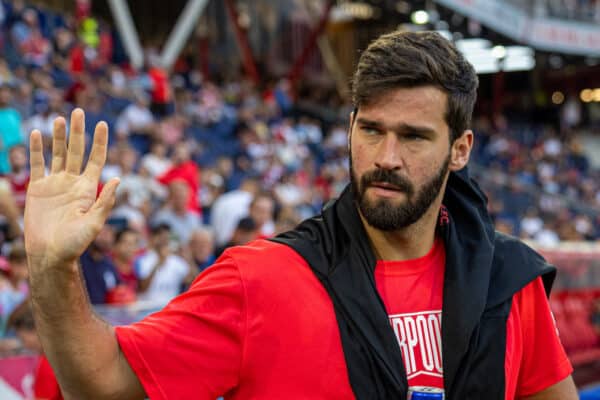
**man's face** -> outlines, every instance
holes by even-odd
[[[256,199],[252,204],[250,210],[250,216],[254,219],[258,226],[261,226],[271,220],[273,213],[274,203],[273,205],[273,200],[267,197],[262,196]]]
[[[25,329],[26,328],[16,329],[16,334],[19,339],[23,345],[23,347],[29,350],[37,352],[41,351],[41,345],[37,334],[35,330]]]
[[[12,99],[12,91],[9,87],[5,86],[1,86],[3,87],[0,87],[0,106],[8,106],[10,103]]]
[[[178,211],[182,211],[187,209],[188,198],[189,192],[189,188],[185,182],[177,180],[177,181],[172,182],[169,188],[171,193],[172,205],[174,209]]]
[[[18,146],[11,149],[9,153],[9,162],[13,171],[18,172],[26,168],[27,164],[27,156],[25,148],[20,146]]]
[[[170,241],[170,231],[166,229],[161,229],[153,234],[152,239],[152,243],[155,248],[158,249],[169,245]]]
[[[11,273],[13,277],[14,277],[16,281],[22,281],[28,279],[29,276],[27,264],[26,260],[22,260],[24,261],[15,262],[11,262]]]
[[[205,261],[213,253],[214,249],[214,242],[213,238],[211,234],[207,232],[198,232],[193,234],[190,240],[189,246],[195,259],[198,261]]]
[[[114,243],[114,232],[113,228],[109,225],[105,224],[101,230],[98,234],[93,243],[97,250],[103,253],[109,252]]]
[[[175,146],[174,150],[173,159],[175,164],[181,164],[186,162],[190,160],[190,153],[188,148],[187,148],[186,144],[182,143],[180,143]]]
[[[136,232],[124,232],[120,237],[118,241],[115,246],[115,252],[120,258],[125,259],[131,259],[135,254],[138,248],[138,238]]]
[[[369,225],[377,229],[387,231],[399,230],[415,223],[428,211],[439,196],[447,178],[450,158],[449,129],[444,118],[447,99],[446,94],[432,86],[411,88],[402,88],[391,90],[369,104],[361,106],[353,120],[350,135],[350,168],[352,188],[361,213]]]

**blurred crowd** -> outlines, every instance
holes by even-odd
[[[534,0],[525,2],[521,0],[508,0],[510,3],[519,8],[526,9],[533,17],[546,18],[564,19],[580,21],[590,23],[596,23],[600,22],[600,1],[596,0]]]
[[[563,19],[587,21],[588,22],[600,22],[600,1],[596,0],[544,0],[539,2],[543,6],[538,8],[538,12],[542,12],[545,16]]]
[[[11,315],[28,296],[26,260],[22,243],[22,215],[29,174],[26,148],[29,130],[36,128],[42,132],[47,160],[51,157],[52,124],[55,117],[68,114],[76,105],[86,111],[86,131],[89,145],[95,124],[104,119],[110,126],[110,147],[100,186],[114,175],[122,177],[114,210],[105,227],[80,260],[90,299],[95,304],[120,304],[137,300],[163,304],[182,291],[229,246],[244,244],[256,238],[267,238],[294,227],[299,221],[318,212],[327,201],[337,196],[348,182],[347,121],[352,106],[330,91],[317,87],[303,89],[295,99],[286,80],[271,80],[261,88],[241,78],[206,80],[188,59],[180,59],[170,74],[160,68],[156,50],[146,49],[146,66],[137,71],[115,61],[116,44],[107,27],[89,16],[68,16],[28,7],[18,0],[1,3],[0,20],[0,175],[0,336],[11,323]],[[577,140],[548,127],[521,124],[501,118],[491,121],[479,117],[475,122],[476,142],[472,165],[490,199],[490,210],[500,230],[549,245],[565,240],[600,240],[600,173],[592,169]]]
[[[488,195],[490,212],[494,219],[498,230],[535,242],[540,246],[554,246],[563,241],[597,241],[600,237],[600,171],[593,168],[574,129],[567,126],[561,131],[549,126],[536,126],[515,118],[510,124],[502,116],[491,123],[482,117],[475,121],[474,126],[477,136],[472,162],[478,180]]]

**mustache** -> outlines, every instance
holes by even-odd
[[[368,186],[370,186],[375,183],[386,183],[395,186],[398,190],[406,193],[409,197],[413,195],[414,189],[410,181],[407,179],[393,172],[394,171],[379,168],[364,174],[361,178],[361,191],[364,192]]]

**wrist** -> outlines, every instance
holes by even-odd
[[[77,273],[79,267],[78,262],[78,257],[72,259],[68,259],[50,256],[43,254],[38,255],[34,254],[27,254],[27,257],[29,268],[31,275],[35,275],[40,274],[44,275],[49,274],[55,274],[59,272],[72,273]]]

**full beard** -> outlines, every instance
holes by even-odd
[[[423,217],[438,196],[444,183],[447,174],[450,161],[450,154],[445,160],[434,176],[426,182],[420,190],[416,192],[413,184],[405,178],[390,170],[378,169],[368,172],[358,179],[352,165],[352,157],[350,153],[350,171],[351,185],[356,202],[362,215],[370,226],[383,231],[395,231],[410,226]],[[370,200],[366,194],[367,189],[375,182],[392,184],[398,190],[405,194],[406,200],[397,205],[393,200],[385,199]]]

